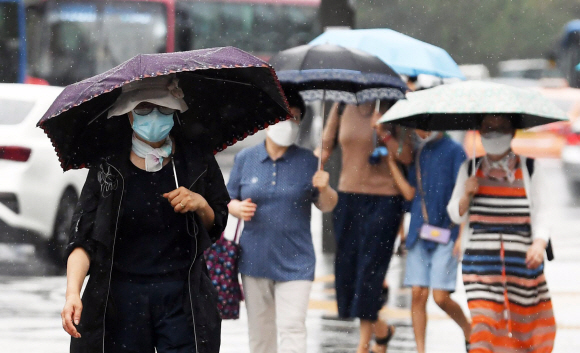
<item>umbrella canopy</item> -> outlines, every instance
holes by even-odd
[[[568,22],[564,28],[564,32],[562,37],[561,44],[564,48],[565,47],[569,46],[571,42],[572,42],[574,37],[573,36],[574,33],[580,32],[580,19],[576,19],[569,22]]]
[[[306,101],[324,99],[354,104],[378,99],[395,100],[404,98],[407,87],[396,72],[377,57],[363,52],[334,45],[319,45],[313,46],[303,45],[280,52],[270,59],[270,64],[274,67],[282,84],[290,89],[301,92]]]
[[[491,114],[500,114],[509,115],[516,129],[522,129],[568,119],[564,112],[548,99],[533,90],[517,88],[501,84],[476,81],[468,81],[439,86],[434,88],[407,94],[407,100],[398,101],[377,123],[393,123],[409,127],[425,130],[470,130],[477,129],[485,116]]]
[[[66,87],[38,123],[52,141],[64,170],[87,167],[99,160],[107,150],[114,149],[120,141],[130,140],[132,131],[125,116],[108,118],[106,113],[121,93],[121,87],[132,82],[158,76],[174,74],[179,80],[179,85],[183,90],[189,110],[177,114],[175,126],[189,139],[203,140],[215,153],[256,132],[289,116],[287,103],[273,69],[267,63],[237,48],[226,47],[162,54],[145,54],[139,55],[104,73]]]
[[[397,73],[409,76],[417,76],[422,73],[443,78],[456,78],[465,79],[456,63],[447,52],[443,49],[408,36],[389,29],[373,29],[341,30],[337,29],[328,31],[322,34],[309,43],[311,45],[334,44],[358,49],[376,56],[392,67]]]
[[[534,87],[530,88],[537,91],[567,113],[569,119],[573,119],[580,115],[580,88],[563,87],[555,88]]]

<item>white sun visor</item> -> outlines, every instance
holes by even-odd
[[[123,115],[133,110],[139,103],[146,102],[173,109],[183,112],[187,111],[188,107],[183,98],[184,96],[182,89],[178,87],[178,79],[173,75],[168,76],[154,77],[132,82],[122,87],[122,92],[108,112],[107,118]]]

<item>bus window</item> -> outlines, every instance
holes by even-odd
[[[36,27],[36,32],[30,35],[42,38],[31,60],[34,75],[47,80],[50,84],[67,85],[105,71],[141,53],[157,53],[166,51],[167,29],[167,13],[163,4],[143,1],[117,2],[84,1],[80,2],[66,1],[48,2],[43,14],[45,25]]]
[[[97,72],[103,72],[119,64],[136,55],[143,53],[166,53],[167,28],[166,13],[162,4],[141,2],[116,2],[105,5],[101,24],[104,31],[102,49],[98,62]],[[130,43],[139,43],[139,45],[130,45]]]
[[[580,72],[576,68],[580,61],[580,31],[569,34],[569,39],[566,47],[562,51],[560,55],[560,65],[565,76],[569,83],[570,87],[580,88]]]
[[[140,53],[160,53],[169,50],[186,50],[225,46],[235,46],[265,58],[280,50],[306,43],[320,33],[316,0],[304,0],[306,5],[291,1],[284,3],[267,0],[203,0],[189,1],[159,0],[133,0],[129,1],[111,0],[46,0],[36,5],[37,13],[28,15],[39,25],[30,25],[31,46],[34,50],[29,61],[32,75],[47,80],[50,84],[67,85],[105,71]],[[173,7],[176,11],[175,18],[167,18],[173,11]]]
[[[79,81],[91,74],[91,69],[94,65],[94,49],[96,45],[96,39],[94,35],[98,30],[96,5],[92,4],[63,4],[53,9],[49,13],[48,19],[51,37],[44,43],[48,44],[48,50],[43,54],[48,65],[44,67],[48,70],[47,75],[51,84],[64,85]]]
[[[19,27],[18,4],[15,2],[0,2],[0,82],[5,83],[13,83],[19,81],[20,42],[19,37]]]
[[[286,48],[308,43],[312,39],[319,34],[320,30],[318,23],[317,8],[313,6],[283,5],[256,0],[252,2],[206,2],[202,1],[187,3],[183,3],[192,21],[194,38],[193,45],[190,49],[199,49],[208,47],[232,45],[258,55],[267,56]]]
[[[38,34],[42,33],[43,21],[42,14],[45,8],[40,5],[35,5],[26,7],[26,32],[29,34],[27,38],[28,64],[28,69],[32,76],[37,75],[39,71],[42,71],[40,66],[41,64],[39,59],[41,43],[44,38]]]
[[[192,19],[194,38],[194,45],[191,49],[198,49],[210,47],[234,46],[242,48],[241,42],[247,35],[249,29],[244,30],[244,21],[251,21],[252,19],[252,14],[247,11],[252,9],[245,9],[236,4],[210,3],[201,2],[190,4],[189,13]],[[238,10],[246,10],[244,13]],[[249,24],[251,29],[251,22]]]
[[[193,39],[194,35],[193,30],[193,24],[188,12],[183,10],[182,6],[178,2],[176,9],[175,34],[175,51],[186,51],[194,47]]]
[[[561,70],[571,87],[580,88],[580,72],[576,68],[580,62],[580,19],[576,19],[566,24],[563,34],[559,40],[558,51],[557,55],[558,59],[558,63]]]

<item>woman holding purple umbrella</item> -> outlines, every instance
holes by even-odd
[[[61,314],[63,329],[72,336],[71,352],[101,352],[218,353],[220,344],[220,322],[214,289],[207,275],[207,269],[201,252],[220,236],[227,222],[227,204],[230,200],[219,168],[212,154],[202,144],[183,138],[179,130],[172,127],[180,122],[175,113],[188,110],[176,77],[165,76],[132,82],[122,87],[122,92],[108,112],[108,118],[120,119],[119,128],[133,131],[132,138],[98,166],[91,168],[73,219],[72,235],[67,250],[68,257],[66,302]],[[80,293],[86,274],[91,274],[81,301]]]

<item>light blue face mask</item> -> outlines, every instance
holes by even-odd
[[[132,128],[137,135],[148,142],[158,142],[166,139],[174,125],[173,114],[167,115],[160,113],[158,109],[156,108],[146,115],[138,115],[133,110],[133,123]]]

